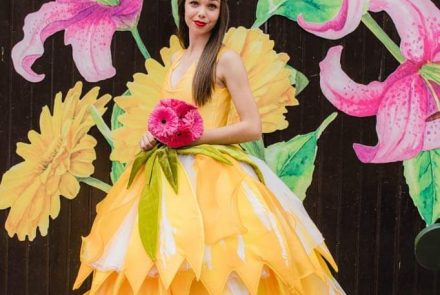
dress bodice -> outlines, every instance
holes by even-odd
[[[231,97],[227,88],[216,85],[213,91],[211,100],[201,107],[199,107],[199,111],[204,121],[204,128],[208,129],[221,127],[227,124],[229,112],[231,105]],[[176,53],[174,60],[165,77],[163,84],[161,95],[162,98],[172,98],[179,99],[192,104],[196,104],[193,99],[192,88],[193,79],[197,65],[197,63],[193,63],[180,78],[173,87],[171,83],[171,75],[180,63],[185,50],[181,50]],[[223,48],[218,55],[220,56],[223,51]]]

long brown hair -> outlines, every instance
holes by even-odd
[[[227,0],[220,0],[220,11],[219,18],[214,28],[212,29],[210,37],[201,55],[194,75],[192,89],[194,101],[198,106],[202,106],[210,100],[216,81],[216,64],[217,56],[222,44],[229,22],[229,10]],[[189,29],[185,21],[185,0],[179,0],[178,3],[179,25],[178,30],[178,36],[182,47],[186,49],[189,45]]]

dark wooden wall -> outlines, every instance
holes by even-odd
[[[351,146],[353,142],[376,144],[375,118],[354,118],[340,113],[337,119],[325,132],[320,140],[314,179],[305,202],[306,208],[322,232],[340,268],[337,278],[348,294],[399,294],[440,294],[440,279],[439,274],[425,270],[417,265],[413,252],[414,238],[424,225],[411,201],[403,176],[402,164],[364,165],[357,160]],[[51,105],[55,92],[66,92],[81,77],[73,65],[70,47],[63,46],[63,33],[57,33],[45,42],[45,52],[34,67],[36,71],[46,73],[45,81],[35,84],[26,81],[13,70],[9,51],[23,36],[22,28],[26,14],[39,9],[44,0],[1,0],[0,8],[0,174],[21,160],[14,152],[18,141],[27,141],[27,131],[32,128],[38,129],[38,120],[41,107],[47,104]],[[27,294],[81,294],[86,290],[86,286],[77,292],[70,291],[79,265],[79,249],[82,236],[87,235],[95,214],[95,206],[105,195],[101,192],[83,185],[77,198],[72,201],[62,200],[59,218],[50,222],[48,237],[38,237],[32,242],[19,242],[16,238],[10,239],[3,227],[9,210],[0,211],[0,294],[16,295]],[[397,67],[396,61],[362,24],[353,34],[341,40],[329,42],[302,31],[297,24],[281,17],[273,17],[263,28],[275,41],[277,51],[287,52],[291,57],[290,64],[302,71],[311,79],[311,83],[299,97],[300,106],[289,109],[288,117],[291,124],[288,129],[265,136],[266,144],[288,139],[297,134],[314,130],[325,117],[336,109],[323,97],[319,87],[319,63],[324,57],[329,47],[338,44],[344,44],[343,65],[347,72],[359,82],[382,80]],[[154,58],[158,58],[160,48],[167,45],[169,36],[176,30],[171,15],[170,0],[145,0],[139,28],[147,47]],[[143,60],[128,32],[117,32],[112,43],[114,65],[118,74],[113,78],[99,83],[103,93],[121,94],[134,72],[144,71]],[[232,26],[251,26],[255,18],[256,0],[230,0]],[[95,137],[101,142],[97,148],[96,177],[109,182],[109,149],[99,133],[95,132]],[[377,14],[375,19],[398,41],[393,24],[385,14]],[[85,90],[90,89],[93,85],[85,83]],[[434,0],[439,7],[440,0]]]

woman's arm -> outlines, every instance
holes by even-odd
[[[255,100],[251,92],[246,71],[240,56],[235,52],[231,50],[226,50],[221,56],[217,65],[217,77],[224,82],[230,93],[235,107],[240,118],[240,122],[223,127],[205,130],[203,136],[193,144],[233,144],[256,140],[261,138],[261,120]]]

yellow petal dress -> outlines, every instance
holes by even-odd
[[[131,166],[127,169],[102,202],[97,206],[97,215],[90,233],[83,241],[81,252],[81,265],[74,288],[78,288],[89,275],[93,273],[92,285],[88,294],[130,294],[215,295],[232,295],[323,294],[345,294],[328,270],[327,263],[337,269],[320,233],[306,212],[301,202],[262,160],[252,157],[264,176],[265,184],[261,183],[253,170],[246,164],[232,160],[234,165],[226,165],[204,155],[179,155],[178,168],[178,195],[171,187],[162,173],[152,176],[161,178],[160,224],[158,241],[157,260],[153,262],[144,249],[139,235],[138,220],[138,205],[145,178],[141,170],[128,190],[127,185]],[[224,126],[230,121],[232,102],[227,88],[216,87],[211,101],[199,109],[206,129]],[[170,82],[170,74],[178,64],[183,51],[177,51],[175,61],[166,72],[160,96],[164,98],[176,98],[192,103],[192,80],[196,65],[192,65],[173,88]]]

